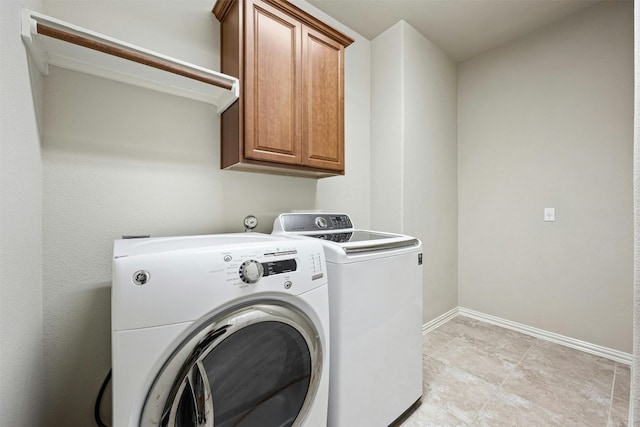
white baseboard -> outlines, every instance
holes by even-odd
[[[449,311],[430,321],[423,325],[423,335],[433,330],[446,323],[450,320],[458,316],[459,312],[459,307],[455,307],[455,308]]]
[[[633,357],[631,354],[579,340],[505,319],[461,307],[457,307],[427,323],[423,327],[423,333],[427,333],[456,317],[460,315],[489,323],[525,334],[552,342],[624,364],[631,365]]]

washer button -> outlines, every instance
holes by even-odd
[[[290,289],[292,286],[292,282],[290,281],[286,281],[284,284],[284,288],[286,289]]]

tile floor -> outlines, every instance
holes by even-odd
[[[614,427],[627,425],[629,402],[630,372],[629,366],[483,322],[462,316],[458,316],[425,336],[423,350],[423,396],[421,404],[397,425],[402,427],[453,426],[580,426]]]

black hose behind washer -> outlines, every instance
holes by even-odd
[[[107,386],[112,374],[112,370],[110,369],[103,382],[97,396],[94,408],[94,416],[96,423],[99,427],[110,427],[104,423],[101,418],[100,413],[100,408],[104,392]]]

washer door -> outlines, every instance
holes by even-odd
[[[322,349],[318,333],[307,316],[293,307],[274,302],[248,306],[215,316],[205,321],[185,339],[160,370],[146,398],[140,422],[140,426],[192,427],[300,426],[317,392],[322,366]]]

